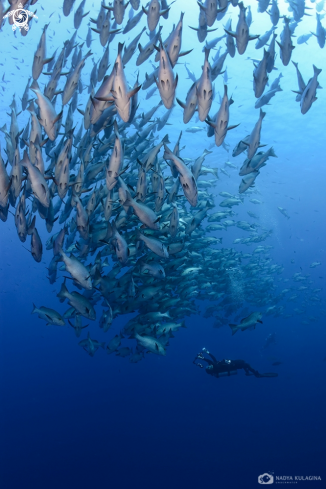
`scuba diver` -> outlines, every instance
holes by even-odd
[[[228,376],[237,374],[237,370],[242,369],[244,370],[247,376],[252,375],[256,377],[276,377],[279,375],[276,373],[267,373],[261,374],[256,370],[255,370],[247,363],[243,360],[232,360],[224,359],[219,361],[205,348],[203,348],[201,353],[198,353],[193,362],[197,366],[201,368],[205,368],[200,362],[196,363],[196,360],[199,359],[209,364],[205,367],[207,373],[215,377]],[[204,358],[204,353],[210,357],[211,358]]]

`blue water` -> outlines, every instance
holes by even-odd
[[[275,70],[270,75],[270,82],[282,72],[282,89],[263,110],[267,111],[262,130],[262,142],[273,146],[278,158],[271,158],[256,180],[257,194],[245,195],[244,203],[234,208],[238,220],[255,221],[273,233],[261,245],[270,245],[271,263],[285,267],[280,275],[273,275],[275,298],[285,287],[292,290],[275,305],[283,307],[280,316],[265,315],[266,308],[244,304],[249,310],[263,310],[263,323],[253,331],[240,332],[232,337],[230,327],[213,328],[213,319],[195,315],[186,318],[186,328],[175,333],[164,357],[148,354],[136,365],[100,349],[92,358],[78,345],[79,340],[71,327],[46,326],[44,321],[31,314],[33,304],[50,306],[63,314],[68,307],[56,298],[62,279],[51,285],[45,275],[53,252],[44,250],[41,264],[36,263],[18,239],[12,214],[1,226],[0,255],[0,410],[0,487],[4,489],[41,489],[105,487],[163,489],[208,487],[250,489],[258,486],[258,476],[267,472],[280,476],[319,476],[322,481],[300,481],[296,485],[304,488],[325,487],[326,473],[325,463],[326,397],[325,393],[326,349],[325,318],[325,155],[326,57],[313,35],[308,44],[296,45],[291,58],[297,62],[306,82],[313,75],[312,64],[322,69],[318,99],[304,117],[291,90],[298,90],[294,65],[282,66],[278,53]],[[44,25],[49,21],[47,52],[48,57],[74,32],[72,15],[63,18],[61,6],[40,0],[36,3],[38,19],[26,37],[13,33],[7,21],[0,32],[1,59],[0,82],[0,126],[10,125],[9,105],[15,92],[18,105],[31,72],[33,55]],[[226,140],[230,152],[214,146],[204,165],[226,169],[230,177],[220,173],[215,188],[209,190],[214,196],[215,212],[223,198],[217,194],[224,191],[236,194],[240,183],[238,171],[223,166],[227,159],[240,168],[244,154],[232,159],[232,149],[253,127],[258,118],[252,86],[252,63],[247,57],[262,59],[262,49],[256,50],[252,41],[244,56],[227,57],[228,89],[236,102],[230,107],[230,123],[241,125],[228,133]],[[177,96],[184,100],[191,83],[182,64],[186,60],[199,78],[204,58],[196,33],[187,27],[198,25],[198,7],[195,1],[177,0],[171,9],[168,20],[162,20],[164,39],[185,10],[182,50],[195,49],[173,69],[180,75]],[[193,358],[205,346],[218,358],[244,359],[261,372],[275,371],[280,375],[274,379],[246,377],[243,372],[229,378],[215,379],[193,365]],[[194,117],[187,127],[182,123],[182,109],[176,105],[167,126],[159,133],[159,141],[168,131],[172,148],[181,130],[184,158],[198,157],[213,144],[204,131],[193,134],[184,132],[188,126],[206,127]],[[232,227],[225,231],[210,234],[224,239],[220,248],[232,248],[251,254],[258,245],[233,245],[235,239],[249,236],[248,232]],[[119,332],[131,316],[121,316],[115,319],[109,332],[103,333],[95,321],[87,329],[93,338],[106,342]],[[249,31],[262,35],[271,25],[268,15],[257,12],[257,2],[250,1],[254,20]],[[144,15],[139,25],[126,35],[116,36],[110,48],[110,64],[115,60],[118,40],[130,42],[147,22]],[[208,34],[208,41],[221,34],[229,16],[235,29],[239,8],[230,6],[225,17],[213,25],[219,30]],[[297,26],[296,37],[316,30],[315,10]],[[210,114],[216,113],[223,90],[221,74],[214,83],[216,94]],[[158,93],[145,102],[145,92],[140,91],[141,112],[160,102]],[[96,19],[100,1],[86,1],[85,11]],[[127,80],[134,85],[136,69],[134,56],[126,69]],[[94,32],[92,50],[95,61],[102,56],[103,50]],[[44,245],[50,235],[38,216],[38,229]],[[82,73],[83,84],[87,85],[93,64],[89,59]],[[148,61],[139,67],[140,83],[152,68]],[[80,42],[86,38],[88,21],[86,17],[79,28]],[[276,344],[262,349],[269,333],[276,333]],[[26,111],[17,117],[20,129],[25,128],[29,115]],[[293,281],[294,273],[310,274],[304,283]],[[241,297],[243,284],[235,280],[233,293]],[[2,157],[6,161],[4,136],[0,133]],[[285,2],[278,1],[281,13],[289,15]],[[259,222],[248,217],[247,210],[259,214]],[[136,341],[124,339],[122,345],[136,347]],[[79,99],[84,107],[88,97],[86,89]],[[276,207],[284,207],[291,219],[286,219]],[[253,197],[264,203],[256,206],[248,201]],[[213,303],[199,303],[202,312]],[[287,300],[293,294],[299,295],[294,303]],[[279,36],[283,25],[281,19],[276,30]],[[40,76],[40,85],[47,81],[46,75]],[[56,223],[51,235],[62,227]],[[315,8],[316,3],[306,2],[307,7]],[[156,114],[161,117],[166,111],[161,108]],[[322,262],[315,268],[309,268],[313,262]],[[312,296],[320,297],[320,302],[311,301]],[[102,308],[98,304],[96,310],[99,318]],[[76,112],[74,117],[79,123],[82,119]],[[297,291],[302,284],[309,290]],[[61,108],[59,95],[56,110]],[[148,37],[143,33],[142,45]],[[123,26],[128,19],[129,6]],[[24,246],[29,247],[29,236]]]

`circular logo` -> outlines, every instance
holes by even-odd
[[[15,10],[13,13],[13,23],[14,21],[13,28],[15,25],[16,29],[17,27],[21,30],[22,29],[28,30],[28,13],[27,11],[22,9],[23,10]]]

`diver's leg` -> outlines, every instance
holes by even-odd
[[[254,375],[256,377],[260,377],[262,376],[258,371],[254,369],[247,363],[245,363],[243,367],[244,371],[245,371],[246,375]]]
[[[276,377],[279,375],[276,373],[266,373],[262,374],[255,370],[248,364],[247,364],[243,367],[246,373],[246,375],[256,375],[254,376],[258,378],[267,377]],[[252,374],[250,373],[251,371],[252,373]]]

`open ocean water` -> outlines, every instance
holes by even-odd
[[[117,67],[118,43],[129,44],[145,28],[139,41],[143,48],[151,39],[145,12],[132,30],[123,32],[127,22],[147,5],[135,0],[126,6],[122,22],[114,25],[114,12],[103,9],[113,29],[122,29],[101,46],[99,34],[91,29],[91,47],[85,45],[90,26],[99,30],[100,0],[82,1],[84,16],[76,32],[78,0],[73,3],[69,16],[63,15],[63,0],[20,3],[12,0],[11,9],[18,10],[15,32],[6,17],[0,30],[0,218],[0,384],[0,489],[116,488],[191,489],[199,488],[248,489],[270,484],[309,488],[326,488],[325,441],[326,426],[325,241],[325,162],[326,67],[324,2],[278,1],[280,16],[274,30],[280,43],[286,15],[291,22],[293,50],[287,67],[282,63],[279,45],[275,45],[275,60],[264,95],[278,76],[280,89],[261,110],[267,113],[263,119],[258,154],[272,147],[277,157],[270,157],[255,176],[255,185],[242,192],[239,172],[247,156],[247,147],[235,158],[231,154],[238,143],[251,134],[260,114],[253,88],[253,71],[271,44],[272,32],[264,47],[255,49],[257,40],[250,40],[244,54],[227,54],[204,102],[214,123],[226,87],[231,104],[228,125],[239,125],[228,132],[220,147],[206,134],[210,128],[195,112],[188,124],[183,123],[183,109],[176,101],[167,122],[162,119],[169,109],[162,103],[146,122],[142,117],[162,100],[158,89],[146,100],[146,95],[155,85],[139,90],[137,108],[130,123],[122,120]],[[218,59],[227,51],[224,29],[230,18],[235,32],[240,9],[235,0],[207,29],[215,29],[200,43],[196,30],[200,9],[204,25],[208,17],[194,0],[176,0],[159,22],[163,42],[178,23],[183,12],[182,51],[193,51],[179,58],[173,69],[172,97],[185,102],[188,89],[202,77],[205,44],[219,38],[208,54],[208,79]],[[60,72],[71,74],[82,57],[88,53],[75,92],[62,107],[65,85],[70,75],[61,75],[50,104],[59,120],[34,102],[34,115],[27,110],[39,91],[28,90],[24,110],[21,102],[27,83],[31,87],[34,55],[46,24],[46,49],[43,58],[58,57],[65,43],[77,32]],[[219,360],[243,360],[260,373],[278,373],[276,378],[248,377],[241,368],[236,375],[217,377],[206,374],[206,363],[195,356],[206,348]],[[158,64],[155,51],[138,67],[139,43],[124,69],[127,91],[145,82]],[[269,2],[246,0],[243,5],[252,11],[251,35],[262,35],[272,28]],[[320,70],[316,99],[306,113],[302,115],[299,90],[294,60],[307,87],[314,75],[313,64]],[[95,99],[103,80],[94,79],[94,68],[109,45],[107,75],[115,74],[114,84],[104,96],[113,101]],[[87,317],[57,296],[64,282],[70,293],[74,289],[95,309],[96,319]],[[48,206],[39,206],[32,166],[35,162],[35,142],[45,167],[36,174],[50,191]],[[92,124],[85,128],[84,121],[100,102],[113,109],[96,135]],[[58,196],[60,152],[69,139],[74,143],[67,152],[68,186],[64,195]],[[152,164],[147,163],[149,152],[168,134],[167,146],[172,152],[182,130],[176,166],[169,159],[163,144]],[[107,176],[118,140],[124,150],[109,190]],[[41,320],[32,310],[43,306],[58,312],[65,326],[51,325],[51,312]],[[261,320],[234,334],[229,324],[238,325],[253,312],[261,312]],[[22,8],[38,15],[29,22],[30,31],[20,33],[18,16]],[[46,63],[37,76],[40,98],[54,68]],[[67,232],[56,256],[47,241],[66,226]],[[76,282],[77,272],[59,259],[69,259],[71,253],[78,260],[84,284]],[[39,121],[42,140],[34,140],[30,129],[24,132],[29,120]],[[31,253],[31,240],[40,239],[44,248],[36,262]],[[176,236],[171,236],[171,217],[174,208],[180,213]],[[160,250],[142,242],[138,232],[159,242]],[[195,177],[194,162],[205,150],[209,152]],[[177,197],[170,201],[172,185],[181,179]],[[0,16],[8,14],[9,2],[0,0]],[[68,322],[83,321],[80,337]],[[87,172],[103,161],[103,167],[90,179]],[[112,215],[104,217],[104,206],[113,205]],[[81,216],[89,209],[84,229],[75,207]],[[21,179],[17,186],[12,175],[16,167]],[[158,201],[160,194],[155,175],[163,187],[162,202]],[[19,161],[33,160],[24,171]],[[104,325],[102,311],[113,317]],[[180,243],[180,252],[171,252],[174,243]],[[144,186],[139,185],[143,170],[147,179]],[[121,246],[127,257],[119,261]],[[218,212],[226,212],[214,219],[209,217]],[[155,275],[153,265],[164,272]],[[190,197],[183,179],[191,186]],[[189,201],[196,192],[195,206]],[[36,233],[31,217],[36,216]],[[164,83],[156,71],[160,87]],[[201,95],[198,84],[195,99]]]

